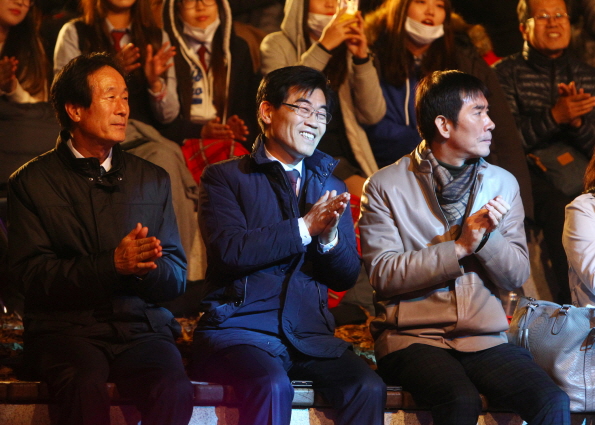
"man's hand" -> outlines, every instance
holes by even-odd
[[[552,116],[558,124],[568,124],[576,128],[582,126],[582,117],[593,110],[595,106],[595,98],[588,93],[585,93],[583,88],[577,90],[574,80],[567,85],[563,83],[558,85],[558,91],[559,97],[555,105],[551,110]]]
[[[148,228],[138,223],[134,229],[129,234],[123,238],[114,253],[114,261],[117,272],[122,275],[130,275],[134,274],[139,276],[146,275],[149,271],[157,268],[155,261],[162,256],[162,248],[158,239],[154,237],[147,237],[148,233]]]
[[[170,42],[165,42],[155,54],[153,54],[153,48],[151,44],[146,45],[146,59],[144,67],[145,75],[152,92],[157,93],[161,92],[163,85],[160,77],[170,68],[174,65],[173,61],[169,61],[175,56],[176,51],[174,46],[170,46]]]
[[[6,93],[13,93],[17,86],[17,80],[16,73],[17,69],[18,61],[15,57],[5,57],[0,60],[0,90]]]
[[[499,195],[487,203],[484,207],[467,218],[463,224],[461,234],[455,242],[455,249],[458,260],[475,252],[485,234],[493,232],[510,209],[510,205]]]
[[[336,238],[338,225],[341,217],[349,205],[350,195],[347,191],[337,196],[335,189],[331,192],[327,191],[321,197],[312,207],[308,213],[304,215],[303,219],[312,237],[319,236],[319,242],[324,245],[328,244]]]

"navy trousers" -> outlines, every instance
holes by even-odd
[[[340,358],[327,359],[310,357],[299,353],[286,351],[279,356],[273,356],[265,351],[250,345],[236,345],[221,350],[209,358],[207,363],[193,369],[192,378],[194,379],[233,385],[236,394],[240,399],[240,425],[289,425],[291,416],[291,407],[294,391],[290,380],[306,380],[313,381],[314,388],[323,395],[337,411],[336,425],[382,425],[386,398],[386,387],[380,377],[360,358],[348,349]]]
[[[476,425],[481,411],[480,393],[484,394],[492,404],[511,409],[530,425],[570,425],[569,398],[533,360],[530,353],[525,349],[509,344],[502,344],[495,347],[477,352],[465,353],[440,348],[424,344],[414,344],[406,348],[392,353],[380,359],[378,366],[379,373],[388,384],[402,385],[405,390],[409,391],[417,402],[432,406],[433,425]]]
[[[110,425],[110,402],[106,387],[107,382],[115,382],[120,395],[132,399],[142,416],[142,425],[187,425],[192,415],[193,403],[193,388],[186,374],[180,354],[171,335],[150,333],[137,334],[132,340],[115,342],[112,334],[102,329],[97,336],[86,337],[58,334],[36,336],[27,341],[25,347],[27,360],[48,384],[50,394],[59,401],[57,412],[50,412],[54,423],[61,425]]]

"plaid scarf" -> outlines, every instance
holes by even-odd
[[[451,227],[456,224],[460,224],[465,214],[470,194],[471,188],[477,177],[479,160],[467,165],[461,173],[454,178],[448,170],[439,164],[429,148],[428,147],[424,155],[425,159],[429,160],[432,166],[434,179],[436,183],[436,192],[439,203]]]

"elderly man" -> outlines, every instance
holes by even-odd
[[[518,5],[518,13],[521,31],[525,40],[523,51],[505,59],[494,66],[506,95],[524,142],[525,151],[529,161],[536,222],[543,230],[544,237],[559,287],[559,293],[553,293],[559,303],[571,303],[568,282],[568,266],[561,240],[564,220],[564,208],[582,189],[582,175],[595,143],[595,88],[595,69],[584,63],[567,51],[571,34],[569,18],[564,0],[521,0]]]
[[[201,180],[200,203],[200,224],[208,255],[207,283],[210,289],[204,301],[205,314],[201,317],[194,335],[194,363],[191,377],[233,385],[241,401],[240,420],[241,425],[289,425],[293,392],[291,380],[309,380],[338,411],[336,423],[344,425],[382,425],[386,390],[382,381],[367,364],[350,350],[347,343],[334,337],[334,321],[327,308],[327,287],[342,292],[355,284],[360,268],[352,220],[348,211],[349,196],[343,183],[331,174],[337,162],[316,149],[330,119],[330,93],[325,75],[304,65],[278,69],[268,74],[262,82],[257,95],[258,115],[263,134],[257,138],[252,154],[206,168]]]
[[[401,385],[419,402],[431,406],[434,424],[475,425],[481,412],[480,393],[485,394],[490,401],[515,411],[530,424],[570,424],[569,399],[532,360],[527,350],[507,343],[508,323],[498,296],[498,289],[511,290],[520,287],[529,275],[529,264],[523,224],[524,214],[517,181],[510,173],[483,160],[489,153],[494,124],[488,116],[487,89],[478,78],[456,71],[436,72],[419,82],[415,101],[418,128],[424,140],[413,152],[371,176],[365,186],[360,224],[364,261],[376,293],[378,314],[372,326],[379,372],[387,383]]]
[[[170,312],[153,304],[172,299],[184,292],[185,284],[185,256],[181,246],[171,201],[169,177],[164,170],[121,150],[119,143],[124,140],[129,111],[127,87],[122,72],[108,55],[97,54],[75,58],[57,75],[51,90],[52,101],[63,130],[54,149],[28,163],[12,175],[9,184],[9,264],[25,296],[25,353],[28,363],[48,384],[51,394],[60,401],[58,424],[63,425],[110,425],[109,400],[105,382],[115,382],[120,394],[133,400],[141,413],[143,425],[187,425],[192,412],[192,386],[185,373],[180,354],[174,342],[179,326]]]

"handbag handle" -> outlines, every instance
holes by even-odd
[[[569,313],[570,308],[574,306],[565,304],[558,310],[556,318],[552,327],[552,334],[557,335],[562,329],[565,323]]]
[[[539,304],[535,302],[531,301],[525,307],[526,311],[521,317],[518,324],[519,330],[517,337],[517,345],[518,345],[529,350],[529,325],[533,320],[535,315],[535,311]]]

